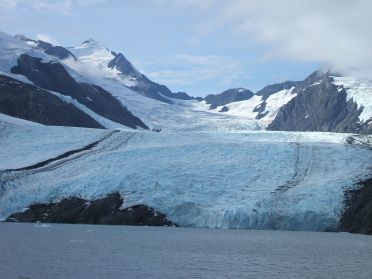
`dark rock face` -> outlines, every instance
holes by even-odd
[[[255,94],[249,90],[242,88],[233,88],[235,89],[230,89],[223,92],[219,94],[214,95],[214,94],[207,95],[204,99],[208,105],[209,103],[210,105],[210,109],[214,109],[218,107],[219,106],[223,106],[230,103],[235,102],[246,100],[250,99]]]
[[[31,41],[35,42],[35,41],[30,39],[24,35],[22,34],[16,34],[14,37],[20,40],[25,41]]]
[[[27,43],[31,41],[35,48],[49,55],[54,56],[62,60],[70,57],[74,59],[75,60],[77,59],[72,53],[65,48],[61,46],[55,46],[47,42],[45,42],[41,40],[35,40],[28,38],[22,34],[18,34],[14,36],[14,37]]]
[[[340,223],[340,231],[355,233],[372,234],[372,178],[371,178],[364,181],[360,182],[360,188],[356,190],[348,191],[346,194],[346,208],[341,218]]]
[[[281,83],[277,84],[269,85],[260,90],[256,92],[256,95],[264,97],[262,98],[265,99],[266,99],[271,95],[277,92],[285,89],[287,90],[293,87],[296,87],[299,83],[300,82],[292,81],[288,81]]]
[[[62,126],[68,126],[94,128],[105,128],[88,115],[71,104],[63,102],[61,99],[47,91],[5,76],[0,76],[0,113],[6,114],[15,117],[47,125]]]
[[[44,63],[38,58],[32,57],[26,54],[22,54],[18,60],[18,66],[16,66],[11,69],[12,73],[24,75],[36,85],[45,89],[54,91],[73,98],[93,111],[102,116],[113,121],[124,125],[133,128],[141,127],[145,129],[149,129],[140,119],[135,116],[114,97],[109,93],[100,87],[86,83],[79,83],[75,81],[61,64],[57,63]]]
[[[176,99],[185,100],[192,100],[197,99],[189,95],[185,92],[175,92],[177,93],[172,93],[172,98]]]
[[[361,124],[360,125],[359,133],[364,134],[372,134],[372,118],[369,119],[369,120]]]
[[[132,78],[136,80],[137,85],[129,87],[144,96],[158,100],[167,103],[172,103],[172,101],[164,97],[165,96],[173,99],[173,93],[165,86],[154,82],[150,80],[144,75],[139,72],[124,56],[124,55],[120,53],[116,54],[117,53],[112,52],[115,58],[109,62],[108,67],[111,69],[116,69],[122,73],[126,77]]]
[[[317,81],[323,78],[328,74],[321,71],[316,71],[302,81],[286,81],[282,83],[275,84],[267,86],[257,92],[256,91],[256,95],[261,96],[263,101],[261,104],[256,107],[253,111],[258,113],[255,119],[260,119],[267,115],[270,112],[265,112],[266,108],[266,101],[271,95],[276,93],[282,90],[288,90],[294,87],[293,93],[300,92]]]
[[[164,214],[145,205],[137,205],[123,209],[119,209],[123,203],[123,200],[119,193],[112,193],[104,198],[92,201],[88,201],[77,197],[66,198],[56,203],[40,204],[31,205],[26,211],[12,214],[5,222],[31,222],[54,223],[89,224],[124,225],[170,226],[175,224],[168,220]]]
[[[228,107],[224,106],[223,106],[219,112],[225,112],[229,111]]]
[[[299,82],[289,81],[288,81],[281,83],[277,84],[269,85],[265,87],[256,93],[256,95],[261,96],[262,96],[262,100],[263,102],[254,108],[253,111],[258,113],[256,117],[258,120],[262,118],[268,114],[270,112],[266,111],[265,113],[266,107],[266,100],[273,94],[278,92],[282,90],[287,90],[299,84]]]
[[[74,58],[72,59],[77,60],[77,58],[69,51],[65,48],[61,46],[55,46],[49,43],[40,40],[36,42],[36,48],[49,55],[50,55],[54,56],[62,60],[65,59],[70,58]]]
[[[339,88],[332,83],[333,80],[327,73],[321,78],[314,73],[292,92],[298,95],[280,109],[276,117],[268,127],[269,130],[292,131],[312,131],[335,132],[361,132],[363,128],[359,122],[359,116],[363,110],[360,108],[358,109],[357,104],[353,103],[351,100],[347,101],[347,94],[344,88]],[[310,84],[314,81],[317,83]]]
[[[142,75],[142,77],[137,79],[137,85],[130,88],[138,92],[142,95],[151,98],[158,100],[162,102],[171,104],[173,102],[167,98],[163,97],[165,96],[171,98],[172,98],[173,94],[166,86],[153,82],[147,78],[148,77]]]
[[[114,68],[121,72],[122,74],[135,78],[139,78],[141,75],[134,67],[124,56],[124,55],[120,53],[115,55],[114,52],[115,58],[109,62],[108,66],[110,69],[114,69]]]

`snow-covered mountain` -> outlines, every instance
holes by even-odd
[[[173,93],[165,86],[152,81],[136,69],[134,65],[127,60],[123,54],[112,51],[100,43],[90,39],[75,47],[55,46],[46,42],[29,39],[21,35],[11,36],[0,32],[0,73],[2,80],[0,87],[0,112],[9,115],[49,125],[115,128],[125,127],[161,130],[254,130],[261,129],[295,131],[314,131],[372,133],[372,82],[351,77],[343,77],[327,72],[317,71],[302,81],[288,81],[267,86],[255,93],[243,88],[230,89],[220,94],[211,94],[204,98],[193,98],[183,92]],[[59,113],[52,115],[57,106]],[[19,92],[18,96],[8,92]],[[35,92],[44,92],[39,95]],[[36,106],[38,102],[42,105]]]
[[[316,81],[309,84],[297,86],[293,92],[298,95],[281,108],[275,119],[268,125],[268,129],[272,130],[303,131],[324,131],[345,132],[372,133],[372,82],[360,80],[349,77],[341,77],[327,72],[319,76]]]
[[[172,97],[172,93],[166,86],[158,84],[149,80],[146,76],[141,73],[127,60],[123,54],[111,51],[101,44],[92,39],[90,39],[83,42],[80,46],[68,48],[68,51],[72,52],[75,57],[84,64],[84,66],[91,69],[92,71],[97,70],[107,78],[115,79],[121,82],[126,86],[143,95],[166,103],[171,103],[171,100],[165,97]],[[74,63],[69,66],[74,66]]]
[[[0,32],[0,138],[2,146],[0,150],[0,219],[35,203],[57,201],[67,197],[81,197],[89,201],[117,191],[125,198],[125,206],[145,204],[164,213],[174,222],[181,226],[309,230],[337,230],[346,205],[347,193],[358,190],[358,183],[371,178],[371,136],[345,133],[371,133],[372,101],[372,85],[371,81],[319,71],[302,81],[288,81],[267,86],[255,93],[243,88],[233,89],[204,98],[193,98],[183,92],[173,93],[166,87],[150,80],[136,69],[122,54],[114,52],[91,39],[76,47],[55,46],[45,42],[32,40],[20,35],[14,37]],[[319,134],[307,131],[324,131]],[[156,134],[150,130],[163,131]]]
[[[116,127],[147,128],[145,124],[135,116],[120,102],[104,89],[96,85],[63,63],[58,58],[48,55],[23,41],[0,32],[0,74],[1,80],[0,93],[0,108],[2,113],[49,125],[77,126],[101,128]]]
[[[208,105],[209,103],[210,105],[210,109],[214,109],[219,106],[223,106],[230,103],[235,102],[246,100],[251,98],[254,94],[253,92],[247,89],[241,88],[234,88],[225,91],[219,94],[213,94],[207,95],[204,99]]]
[[[342,77],[329,72],[317,71],[302,81],[288,81],[278,84],[270,85],[257,92],[254,96],[244,101],[231,103],[224,106],[216,107],[217,112],[223,110],[225,114],[235,116],[248,117],[253,119],[257,119],[261,127],[265,127],[270,130],[289,131],[308,131],[341,132],[372,133],[372,81],[364,80],[354,77]]]

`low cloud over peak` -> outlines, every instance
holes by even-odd
[[[270,44],[271,55],[290,58],[295,60],[320,62],[340,70],[353,71],[357,70],[361,73],[368,74],[372,73],[372,57],[371,53],[372,45],[372,18],[370,14],[372,7],[372,2],[367,0],[345,1],[295,1],[291,0],[277,1],[247,1],[239,0],[227,5],[225,15],[227,19],[235,22],[240,30],[253,36],[257,41]]]
[[[205,29],[206,25],[211,31],[216,31],[223,26],[239,36],[245,36],[248,41],[254,41],[269,46],[265,58],[284,58],[299,62],[319,62],[338,71],[357,72],[359,74],[372,76],[372,57],[371,53],[372,45],[372,18],[369,14],[372,10],[372,1],[366,0],[331,0],[327,1],[319,0],[308,1],[304,0],[285,0],[281,1],[271,0],[262,1],[256,0],[249,1],[243,0],[223,1],[213,0],[208,2],[209,7],[214,11],[219,11],[219,14],[210,15],[201,26]],[[199,7],[192,1],[188,1],[194,10]]]

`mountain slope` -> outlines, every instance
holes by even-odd
[[[45,49],[41,50],[38,46],[43,42],[37,42],[21,37],[21,40],[10,36],[4,33],[0,33],[0,74],[16,79],[22,83],[34,85],[34,87],[22,85],[21,87],[28,89],[22,91],[14,98],[8,94],[9,88],[14,83],[1,84],[3,95],[3,102],[8,102],[8,106],[12,106],[12,116],[16,115],[24,117],[28,120],[34,120],[38,122],[50,125],[61,125],[65,124],[71,126],[96,127],[107,127],[101,123],[108,123],[111,128],[110,122],[116,122],[117,127],[125,126],[132,128],[140,127],[146,129],[147,127],[139,118],[135,116],[120,102],[109,93],[100,87],[95,85],[63,63],[58,59],[46,54]],[[55,106],[56,95],[60,99],[58,102],[59,106],[58,115],[53,115],[51,108]],[[44,111],[37,117],[33,114],[41,111],[36,100],[43,100]],[[35,113],[25,113],[22,109],[25,105],[29,105],[29,110]],[[61,118],[64,114],[69,119],[64,122]],[[43,92],[43,96],[38,96],[34,94],[38,92]],[[14,86],[13,91],[17,91],[21,86]],[[32,102],[28,99],[32,94]],[[75,114],[70,113],[73,106],[73,110]],[[94,114],[94,120],[90,118]],[[86,115],[88,110],[90,116]],[[48,102],[53,102],[53,104],[48,104]],[[90,123],[87,118],[91,119]]]
[[[210,105],[210,109],[214,109],[218,107],[219,106],[223,106],[230,103],[250,99],[254,94],[250,90],[242,88],[233,88],[235,89],[230,89],[223,92],[219,94],[214,95],[214,94],[207,95],[204,99],[208,105],[209,103]]]
[[[46,90],[89,115],[101,125],[107,128],[116,128],[125,126],[133,128],[139,127],[157,130],[226,130],[263,129],[297,131],[320,131],[372,133],[372,82],[345,76],[341,77],[324,71],[315,72],[302,81],[290,81],[266,86],[254,94],[250,91],[242,88],[230,89],[220,94],[210,95],[203,99],[190,97],[185,92],[173,93],[166,87],[150,80],[136,69],[122,54],[113,52],[94,40],[88,40],[78,47],[65,48],[61,46],[56,46],[40,41],[35,41],[18,35],[16,39],[1,32],[0,41],[0,74],[31,84]]]
[[[104,128],[104,127],[88,115],[71,104],[63,101],[59,98],[45,90],[43,90],[29,84],[23,83],[8,77],[0,75],[0,112],[11,116],[32,121],[46,125],[67,126],[76,126],[94,128]]]
[[[99,87],[85,82],[77,82],[66,70],[60,63],[43,63],[41,59],[35,58],[26,54],[23,54],[19,57],[17,65],[11,69],[12,73],[22,75],[26,77],[36,85],[42,88],[60,93],[72,97],[82,104],[98,114],[108,119],[131,128],[141,127],[146,129],[146,127],[139,119],[134,116],[115,98],[111,94]]]
[[[54,56],[62,60],[64,59],[71,58],[76,59],[76,57],[69,51],[65,48],[61,46],[55,46],[50,43],[42,41],[43,40],[33,40],[21,34],[18,34],[14,36],[14,37],[22,41],[23,41],[29,45],[34,47],[42,52],[52,56]]]
[[[297,131],[353,132],[358,133],[372,133],[372,82],[349,77],[337,77],[328,72],[318,71],[312,74],[303,81],[287,81],[283,83],[266,86],[249,99],[244,101],[232,103],[226,105],[225,114],[242,117],[248,117],[252,119],[256,119],[259,126],[272,130]],[[216,110],[221,110],[223,107],[217,107]]]
[[[136,69],[125,57],[123,54],[111,51],[99,43],[92,39],[89,39],[79,46],[70,48],[68,50],[73,53],[75,57],[76,57],[87,66],[93,70],[95,69],[101,71],[106,77],[118,80],[126,86],[144,96],[166,103],[172,103],[172,99],[168,98],[179,98],[179,94],[174,94],[165,86],[154,82],[150,80]]]
[[[372,114],[371,112],[372,86],[367,83],[364,89],[360,91],[354,89],[352,97],[348,96],[350,90],[344,82],[345,80],[351,80],[348,78],[332,77],[330,73],[325,73],[318,81],[306,87],[300,87],[296,89],[297,96],[291,100],[281,108],[275,119],[268,125],[268,129],[273,130],[300,131],[321,131],[371,133],[372,129],[371,121]],[[365,97],[361,99],[361,104],[357,104],[361,95]]]

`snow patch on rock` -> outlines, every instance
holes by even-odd
[[[367,80],[363,80],[352,77],[333,77],[334,81],[333,83],[338,86],[343,87],[346,91],[348,100],[351,100],[357,104],[358,108],[363,107],[362,113],[358,118],[363,122],[365,122],[371,118],[372,118],[372,81]]]

